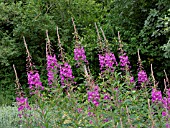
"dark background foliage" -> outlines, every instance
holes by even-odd
[[[0,103],[10,103],[15,97],[15,86],[14,82],[15,78],[12,66],[15,63],[21,83],[25,88],[27,87],[26,70],[25,66],[26,64],[26,55],[22,37],[25,36],[30,52],[33,58],[33,62],[36,64],[41,76],[41,79],[45,81],[46,77],[45,65],[46,67],[45,48],[46,38],[45,31],[48,30],[49,32],[50,39],[54,47],[54,50],[57,55],[59,54],[57,46],[56,26],[58,26],[61,39],[67,57],[74,69],[75,69],[73,57],[74,40],[73,31],[74,33],[71,17],[74,18],[81,41],[84,46],[89,61],[92,74],[97,77],[99,70],[97,55],[98,54],[97,47],[97,38],[94,24],[95,22],[102,27],[111,46],[111,50],[117,55],[117,50],[118,46],[117,39],[117,32],[120,31],[125,50],[128,54],[132,65],[133,74],[136,75],[137,65],[137,50],[139,47],[141,54],[141,59],[142,57],[144,67],[147,71],[148,75],[150,74],[150,64],[153,63],[154,70],[156,77],[156,79],[160,81],[160,87],[163,88],[163,80],[164,76],[163,71],[165,69],[169,76],[170,60],[169,42],[170,38],[170,0],[150,0],[152,1],[144,0],[70,0],[0,0],[0,68]],[[74,71],[75,77],[76,75],[76,71]]]

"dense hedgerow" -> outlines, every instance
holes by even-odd
[[[135,80],[131,72],[131,68],[128,56],[123,49],[119,33],[118,36],[120,45],[119,48],[119,63],[115,56],[111,51],[109,47],[109,43],[101,27],[101,31],[104,39],[100,37],[99,31],[96,24],[96,29],[99,41],[98,45],[99,49],[98,54],[100,69],[99,77],[95,80],[90,71],[88,60],[84,49],[79,38],[73,19],[72,19],[74,30],[75,43],[74,58],[76,65],[76,69],[80,69],[83,79],[83,83],[81,83],[85,88],[84,93],[80,92],[77,88],[81,85],[76,83],[71,66],[66,58],[66,55],[61,43],[57,26],[57,34],[60,53],[58,57],[53,52],[52,45],[48,36],[48,31],[46,32],[47,36],[46,52],[47,62],[47,69],[48,83],[47,85],[41,81],[40,75],[33,62],[26,43],[25,38],[24,39],[27,55],[27,75],[30,92],[29,97],[33,102],[28,103],[28,99],[24,94],[15,70],[18,97],[16,97],[19,114],[19,119],[18,124],[24,127],[39,127],[43,128],[70,127],[94,127],[99,128],[112,127],[119,128],[128,127],[132,128],[143,127],[164,127],[169,128],[170,122],[169,118],[170,106],[169,99],[170,95],[168,79],[165,80],[166,87],[164,96],[157,88],[157,84],[154,79],[153,70],[149,78],[143,67],[138,50],[138,80]]]

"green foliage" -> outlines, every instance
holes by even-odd
[[[165,59],[166,58],[170,58],[170,8],[168,11],[168,14],[164,16],[164,17],[160,19],[161,23],[162,27],[163,25],[162,29],[162,33],[167,36],[168,39],[169,37],[168,42],[168,43],[163,45],[161,48],[163,49],[165,53],[164,54]]]
[[[0,114],[1,112],[0,117],[0,127],[4,128],[2,127],[9,128],[15,128],[19,127],[18,123],[19,121],[17,109],[16,105],[15,107],[7,106],[1,106],[0,109]]]
[[[117,35],[117,31],[120,31],[122,41],[126,52],[128,53],[132,67],[133,73],[136,73],[137,65],[137,49],[139,48],[141,52],[141,57],[144,62],[146,71],[150,71],[150,64],[153,63],[154,72],[156,73],[156,78],[163,83],[163,69],[169,69],[169,34],[169,0],[161,0],[157,1],[153,0],[149,1],[143,0],[89,0],[52,0],[48,1],[42,0],[1,0],[0,5],[0,72],[0,87],[4,90],[2,96],[11,99],[11,96],[5,95],[5,92],[9,94],[14,91],[13,80],[14,82],[14,74],[11,72],[13,63],[18,67],[20,80],[24,87],[27,87],[25,67],[25,50],[22,37],[25,36],[28,45],[31,50],[31,53],[33,60],[40,70],[41,78],[46,80],[46,73],[45,69],[46,61],[44,54],[45,54],[45,44],[46,40],[45,31],[48,29],[51,42],[53,43],[55,53],[58,55],[57,39],[56,32],[56,26],[58,26],[62,44],[64,48],[71,65],[75,69],[73,57],[74,41],[72,41],[73,37],[73,28],[71,20],[72,16],[75,20],[76,26],[82,43],[85,49],[87,57],[89,61],[91,71],[95,78],[96,78],[99,72],[97,41],[96,33],[94,23],[95,22],[102,27],[110,44],[110,47],[116,56],[118,47]],[[78,72],[74,70],[74,74],[78,75]],[[168,70],[167,72],[168,76],[170,73]],[[81,78],[81,75],[76,76]],[[10,94],[15,96],[14,93]]]
[[[164,56],[166,58],[170,58],[170,45],[169,41],[170,43],[170,39],[167,44],[164,44],[161,48],[165,51]]]
[[[133,70],[137,68],[136,62],[137,64],[137,57],[136,53],[137,49],[140,49],[141,53],[141,58],[143,58],[146,70],[150,72],[150,64],[153,63],[154,72],[156,72],[156,76],[155,77],[161,81],[162,84],[162,79],[164,75],[163,73],[163,69],[168,69],[169,67],[169,60],[170,59],[165,59],[164,55],[167,58],[167,54],[169,54],[167,48],[168,48],[169,32],[168,9],[170,8],[170,4],[169,0],[158,1],[150,0],[152,1],[140,0],[137,1],[133,0],[116,0],[111,2],[105,6],[108,12],[106,16],[103,20],[103,25],[108,39],[112,41],[117,35],[117,31],[120,31],[122,41],[124,42],[125,50],[128,54],[130,59],[130,61],[133,65],[132,64]],[[167,71],[169,75],[170,72],[168,71]]]
[[[5,1],[1,0],[0,7],[1,14],[0,15],[0,49],[0,87],[4,90],[4,94],[7,93],[14,92],[14,86],[9,91],[8,86],[13,85],[14,78],[14,74],[11,73],[12,67],[12,63],[16,65],[20,71],[19,73],[20,81],[24,86],[27,86],[25,67],[25,49],[23,43],[23,36],[25,36],[28,45],[31,50],[31,54],[34,59],[32,60],[40,67],[44,69],[46,62],[44,54],[45,54],[45,45],[46,39],[45,31],[48,30],[50,38],[52,43],[57,44],[56,27],[58,25],[63,46],[65,50],[68,54],[68,58],[73,58],[73,50],[74,42],[72,42],[73,34],[73,28],[71,18],[72,16],[78,22],[77,27],[79,34],[84,38],[84,43],[88,41],[89,43],[85,47],[90,51],[87,51],[89,57],[91,57],[91,62],[94,60],[90,52],[94,50],[94,43],[92,46],[91,42],[94,42],[95,36],[89,38],[88,34],[95,35],[95,32],[91,26],[96,22],[100,21],[102,17],[103,12],[101,8],[101,4],[96,4],[94,0],[68,0],[54,0],[46,1],[42,0],[34,1],[36,0],[16,1]],[[41,74],[42,78],[46,78],[46,70],[41,70]],[[54,45],[54,49],[57,54],[58,48]],[[78,25],[82,23],[82,26]]]

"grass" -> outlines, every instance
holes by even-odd
[[[15,107],[9,106],[1,106],[0,109],[0,128],[16,128],[20,127],[18,125],[19,120],[18,115],[18,111],[17,107],[13,106]]]

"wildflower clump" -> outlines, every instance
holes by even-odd
[[[47,36],[46,51],[47,68],[48,86],[44,89],[42,82],[41,82],[39,74],[31,60],[31,57],[24,39],[27,52],[27,71],[29,88],[32,92],[32,94],[39,94],[31,97],[33,102],[30,109],[27,98],[22,92],[18,91],[19,92],[16,98],[19,112],[25,113],[25,110],[32,109],[33,114],[32,118],[27,118],[26,123],[36,125],[31,127],[63,127],[67,126],[72,127],[120,127],[152,127],[159,126],[155,123],[163,120],[168,120],[170,107],[170,89],[166,90],[167,97],[163,97],[161,91],[156,89],[155,82],[150,96],[147,86],[138,91],[133,86],[135,81],[130,70],[130,64],[128,56],[120,44],[119,61],[120,59],[119,67],[115,55],[111,51],[103,31],[102,30],[104,41],[100,43],[100,50],[98,54],[100,69],[99,77],[93,77],[94,71],[91,73],[85,53],[85,51],[78,39],[78,35],[74,24],[76,41],[74,51],[74,59],[80,66],[80,71],[84,68],[84,78],[80,77],[78,73],[75,75],[79,76],[76,78],[77,84],[73,86],[74,78],[75,78],[68,58],[66,58],[60,39],[58,32],[58,26],[57,29],[58,42],[60,53],[58,60],[52,49],[48,35],[48,31],[46,31]],[[143,86],[147,84],[148,78],[146,72],[143,70],[140,57],[138,52],[139,61],[138,80],[139,84]],[[150,106],[150,99],[147,107],[147,99],[149,99],[152,98],[152,106]],[[162,112],[162,116],[166,116],[161,119],[161,115],[160,112]],[[56,89],[53,85],[58,85]],[[161,109],[158,113],[156,109]],[[57,75],[60,81],[58,82]],[[132,118],[130,117],[137,117],[138,118]],[[98,34],[98,40],[99,38],[99,32]],[[169,125],[167,121],[166,125]],[[104,42],[104,45],[101,44]]]

